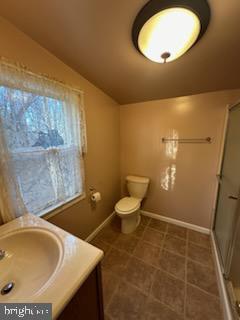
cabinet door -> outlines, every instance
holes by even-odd
[[[101,268],[99,264],[95,270],[91,273],[85,282],[84,282],[75,295],[63,311],[58,318],[58,320],[104,320],[102,293]]]

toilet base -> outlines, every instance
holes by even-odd
[[[140,223],[141,219],[141,216],[139,212],[138,212],[128,217],[125,218],[121,217],[121,229],[122,233],[126,234],[130,234],[130,233],[134,232]]]

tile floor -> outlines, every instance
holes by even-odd
[[[121,234],[119,217],[115,217],[109,226],[105,227],[97,237],[91,243],[106,252],[102,265],[104,303],[106,320],[223,320],[222,316],[209,236],[177,226],[142,216],[141,224],[133,234],[129,235]]]

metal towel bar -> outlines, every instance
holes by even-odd
[[[167,138],[163,137],[162,139],[162,143],[172,142],[185,143],[212,143],[212,139],[211,137],[201,138],[197,138],[193,139],[195,138],[188,139],[184,138],[186,139],[181,138],[177,139],[175,138],[171,139],[173,138]]]

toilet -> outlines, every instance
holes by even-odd
[[[128,175],[126,179],[128,191],[130,196],[122,198],[115,206],[115,211],[121,219],[121,229],[122,233],[128,234],[134,232],[141,220],[140,211],[141,202],[145,196],[147,191],[150,180],[149,178],[145,177],[132,176]]]

